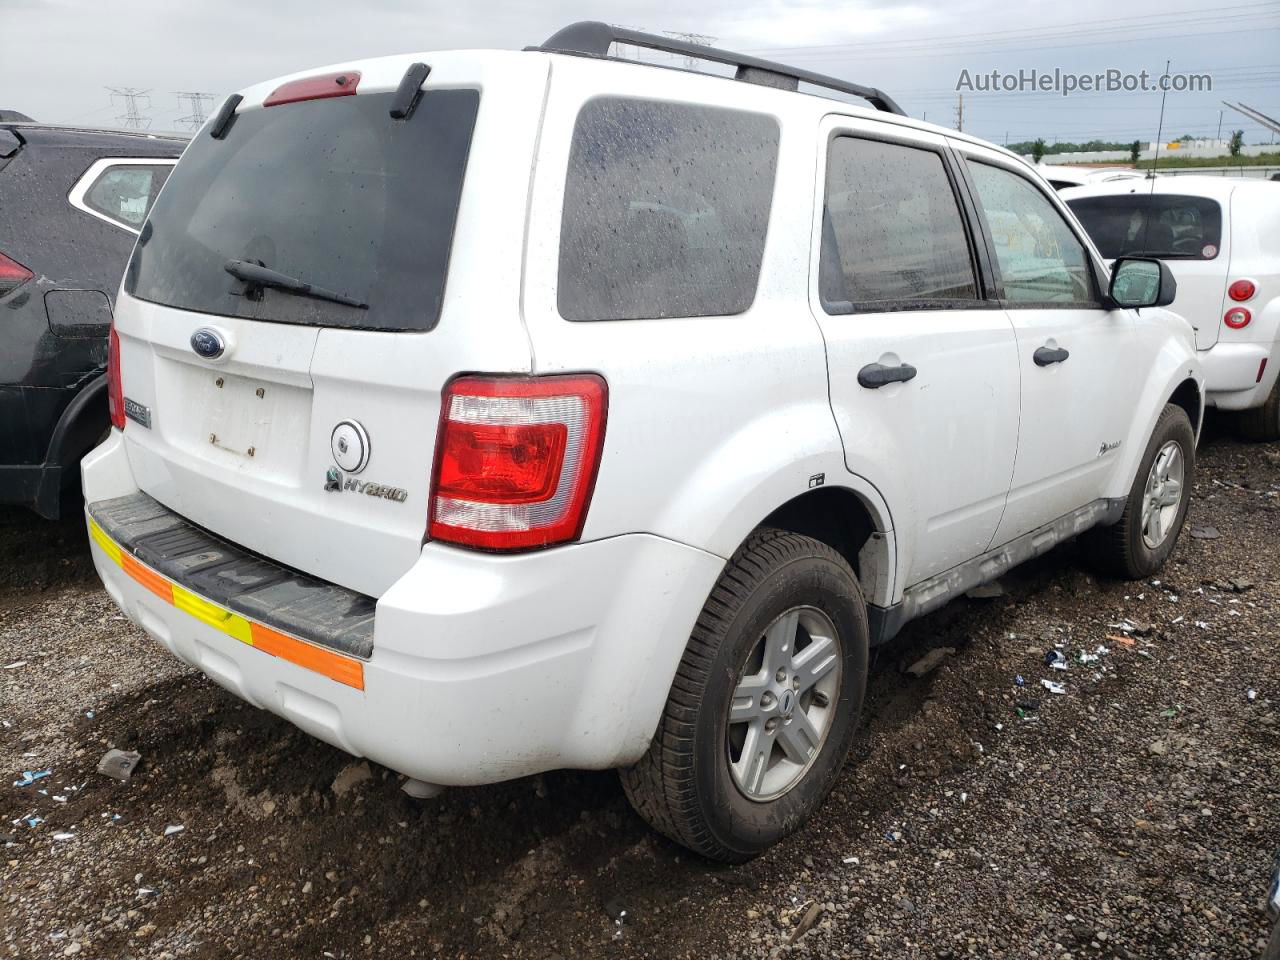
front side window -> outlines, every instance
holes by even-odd
[[[107,167],[88,188],[84,196],[84,204],[106,217],[135,231],[142,225],[159,191],[172,169],[172,165],[121,164]]]
[[[562,317],[579,321],[734,315],[746,311],[755,299],[773,194],[780,127],[772,117],[735,110],[604,96],[586,103],[578,116],[572,140],[563,209],[559,257],[558,302]]]
[[[1083,224],[1104,257],[1111,259],[1130,256],[1169,259],[1191,259],[1210,260],[1216,258],[1220,248],[1222,215],[1220,205],[1213,200],[1191,196],[1139,193],[1081,198],[1069,201],[1069,205]]]
[[[1002,168],[970,160],[968,166],[992,236],[1005,299],[1012,303],[1060,304],[1083,303],[1095,306],[1097,301],[1086,249],[1044,193],[1027,179]]]
[[[933,151],[900,144],[843,136],[834,138],[829,145],[819,278],[820,296],[827,313],[971,305],[979,298],[970,247],[962,215],[941,155]]]

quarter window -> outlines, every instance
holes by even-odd
[[[129,229],[136,230],[141,227],[159,191],[172,169],[172,165],[114,165],[105,169],[87,190],[84,197],[85,205]]]
[[[563,318],[580,321],[730,315],[747,311],[755,298],[773,196],[779,129],[773,117],[733,110],[610,97],[589,101],[578,115],[572,140],[564,200],[559,257],[558,303]]]
[[[967,161],[992,237],[1005,300],[1015,303],[1097,303],[1086,250],[1059,212],[1042,192],[1028,180],[1007,170],[987,164]]]
[[[931,150],[892,143],[842,136],[832,140],[829,147],[818,288],[827,313],[969,305],[979,298],[970,247],[960,209],[941,155]]]
[[[1120,195],[1082,198],[1069,201],[1069,205],[1081,221],[1104,257],[1111,259],[1124,256],[1211,260],[1219,254],[1221,234],[1221,208],[1215,201],[1198,197],[1175,195],[1132,193]]]

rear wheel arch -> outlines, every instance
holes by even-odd
[[[879,606],[891,605],[894,576],[892,533],[875,508],[863,495],[848,487],[824,486],[794,497],[774,510],[756,526],[788,531],[812,538],[832,548],[848,562],[856,574],[867,603]]]

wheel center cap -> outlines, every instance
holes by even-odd
[[[790,719],[796,705],[796,698],[794,692],[788,689],[783,691],[779,698],[779,713],[785,719]]]

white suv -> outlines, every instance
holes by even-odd
[[[1174,308],[1193,324],[1206,378],[1206,405],[1240,413],[1240,426],[1253,439],[1280,440],[1280,250],[1280,185],[1263,180],[1206,176],[1180,176],[1082,186],[1061,194],[1088,230],[1104,257],[1137,256],[1164,259],[1179,284]]]
[[[708,857],[742,861],[797,827],[832,787],[863,700],[870,646],[891,638],[907,620],[1086,530],[1102,566],[1128,578],[1150,575],[1169,557],[1186,510],[1203,397],[1191,328],[1165,309],[1174,283],[1156,261],[1125,260],[1111,278],[1072,215],[1022,160],[977,140],[906,118],[883,93],[732,54],[582,23],[525,52],[445,52],[362,61],[251,87],[229,101],[186,150],[144,227],[120,293],[110,365],[115,429],[83,467],[95,563],[114,601],[161,644],[236,694],[334,745],[407,774],[409,792],[500,781],[554,768],[619,768],[635,807],[662,832]],[[738,64],[738,80],[608,58],[616,39]],[[875,110],[795,91],[797,79],[865,97]]]

